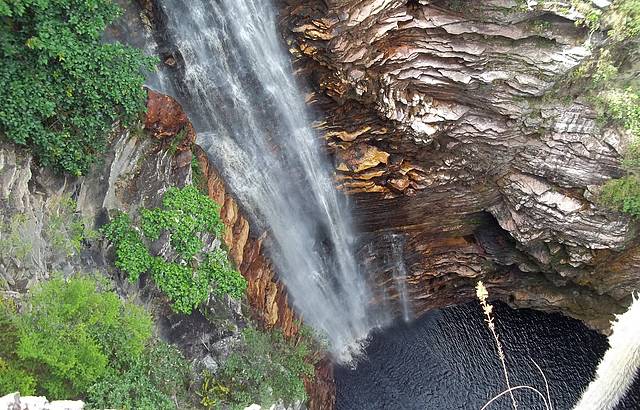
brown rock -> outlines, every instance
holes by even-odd
[[[636,233],[638,222],[601,207],[590,194],[595,186],[621,175],[620,157],[629,137],[612,128],[598,126],[595,112],[578,98],[583,92],[571,84],[571,71],[591,57],[595,38],[573,24],[575,13],[564,13],[541,1],[533,12],[518,10],[516,2],[466,2],[462,11],[452,6],[457,2],[353,0],[290,0],[282,3],[283,28],[291,49],[297,49],[296,72],[312,80],[316,92],[312,101],[317,126],[335,157],[338,186],[353,197],[354,215],[362,234],[369,236],[380,259],[388,253],[389,232],[404,235],[412,305],[418,313],[431,308],[472,299],[474,282],[481,278],[492,286],[492,292],[516,307],[530,307],[569,314],[604,332],[613,313],[623,311],[631,289],[640,287]],[[389,281],[389,273],[380,266],[380,287]],[[534,29],[540,20],[545,20],[545,30]],[[303,53],[310,46],[314,53]]]
[[[195,141],[196,134],[194,129],[186,114],[179,103],[173,98],[148,89],[147,106],[147,111],[144,124],[144,128],[148,131],[151,136],[160,140],[174,144],[177,151],[184,151],[190,149]]]

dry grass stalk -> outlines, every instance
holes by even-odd
[[[488,296],[488,292],[483,283],[479,281],[476,287],[476,294],[481,304],[485,316],[485,320],[493,336],[501,363],[505,380],[508,388],[490,399],[480,410],[484,410],[495,401],[508,393],[510,395],[514,409],[517,409],[517,403],[513,394],[514,391],[523,390],[528,390],[533,392],[539,396],[542,400],[546,410],[553,410],[550,394],[548,382],[544,373],[540,367],[533,359],[529,358],[537,368],[541,375],[545,384],[546,392],[546,397],[537,389],[531,386],[525,385],[520,385],[511,387],[508,373],[506,365],[505,355],[499,338],[495,328],[493,313],[493,306],[487,302]]]
[[[482,281],[478,281],[476,288],[476,294],[479,300],[485,315],[485,321],[494,339],[501,364],[508,392],[510,395],[514,410],[518,409],[517,405],[510,382],[504,353],[499,337],[496,331],[493,315],[493,306],[487,302],[488,296],[488,292]]]

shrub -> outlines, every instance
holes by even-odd
[[[119,213],[111,222],[103,227],[102,231],[106,238],[115,244],[116,256],[115,265],[121,270],[128,273],[131,282],[137,281],[140,275],[146,272],[151,268],[152,258],[148,250],[142,241],[137,230],[133,228],[131,220],[127,214]]]
[[[129,367],[120,372],[112,370],[89,389],[87,401],[89,408],[102,409],[109,408],[146,410],[169,409],[176,409],[175,403],[185,401],[188,384],[189,367],[182,355],[176,348],[163,342],[155,342],[140,356],[136,357]]]
[[[83,398],[92,408],[147,409],[174,409],[176,402],[186,396],[189,366],[177,349],[162,342],[152,341],[152,323],[150,315],[136,305],[121,301],[115,293],[98,290],[99,284],[94,280],[86,278],[74,278],[67,281],[56,278],[39,285],[26,300],[23,314],[18,314],[6,301],[0,304],[0,327],[4,330],[0,335],[0,396],[17,390],[24,394],[45,394],[51,399]]]
[[[201,193],[193,185],[180,189],[171,187],[164,195],[161,208],[141,210],[139,229],[127,214],[119,214],[103,228],[103,233],[108,240],[114,243],[116,254],[116,267],[127,273],[130,281],[135,282],[142,273],[149,272],[158,288],[166,294],[176,312],[190,314],[194,308],[206,300],[212,290],[219,295],[226,294],[235,298],[241,297],[246,288],[246,280],[232,267],[225,250],[217,249],[211,253],[204,253],[202,236],[210,234],[221,237],[224,227],[219,215],[219,207],[209,198]],[[177,255],[173,260],[167,260],[160,256],[152,256],[147,243],[158,240],[164,232],[168,234],[170,245]]]
[[[209,389],[207,396],[210,400],[218,391],[218,402],[223,402],[239,410],[253,403],[259,403],[266,408],[272,405],[278,400],[283,400],[285,404],[290,404],[298,400],[303,401],[307,398],[303,382],[303,376],[311,376],[314,370],[314,366],[304,361],[311,351],[304,339],[295,344],[286,341],[281,332],[274,330],[265,332],[250,328],[246,328],[242,334],[243,344],[230,355],[220,371],[216,382],[208,382],[214,389]]]
[[[67,282],[57,277],[37,287],[27,300],[25,313],[15,318],[19,332],[19,341],[16,347],[17,356],[24,369],[37,376],[38,388],[52,398],[78,397],[101,377],[105,375],[110,361],[119,366],[132,360],[143,351],[145,344],[151,335],[151,318],[137,306],[121,302],[115,292],[97,292],[95,280],[76,278]]]
[[[627,213],[635,217],[640,217],[640,180],[634,175],[630,175],[620,179],[610,180],[602,187],[599,197],[599,199],[603,204],[619,211]]]
[[[19,391],[23,394],[28,395],[35,393],[35,377],[27,372],[17,367],[16,366],[17,357],[16,350],[19,340],[18,329],[15,322],[15,307],[11,301],[0,299],[0,329],[3,329],[0,333],[0,396],[10,392]]]
[[[632,88],[622,89],[615,88],[602,92],[598,97],[599,101],[603,104],[607,115],[611,118],[620,122],[625,128],[629,130],[638,138],[640,138],[640,93]]]
[[[22,0],[12,1],[0,0],[0,55],[2,59],[0,67],[0,100],[0,134],[19,145],[28,146],[42,165],[77,175],[85,173],[90,165],[104,149],[106,136],[115,121],[122,121],[125,125],[131,123],[144,109],[145,98],[142,69],[154,67],[155,59],[144,57],[139,50],[116,43],[105,44],[100,41],[104,29],[121,14],[120,8],[110,0]]]
[[[635,37],[640,35],[640,0],[617,0],[613,2],[611,15],[609,17],[611,28],[610,36],[617,41],[621,41]]]
[[[608,117],[618,122],[626,129],[630,131],[634,139],[627,150],[622,166],[629,171],[629,175],[622,178],[608,181],[603,185],[599,195],[599,201],[604,205],[636,217],[640,216],[640,181],[636,173],[640,170],[640,93],[630,87],[623,90],[614,88],[600,93],[597,100]]]

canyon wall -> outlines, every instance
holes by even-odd
[[[55,273],[67,276],[77,274],[98,274],[114,278],[118,292],[144,306],[155,315],[157,333],[163,338],[179,346],[196,369],[213,368],[230,353],[239,336],[239,331],[250,315],[266,328],[279,327],[288,338],[297,338],[299,323],[287,301],[287,296],[262,248],[263,235],[253,234],[238,205],[201,149],[194,143],[196,134],[186,113],[173,98],[149,90],[147,102],[147,113],[143,122],[129,129],[116,128],[109,138],[109,145],[103,161],[95,166],[86,177],[57,176],[35,164],[29,152],[7,143],[0,144],[0,265],[0,295],[19,299],[26,291]],[[226,228],[223,241],[235,265],[248,281],[247,298],[250,308],[246,314],[238,301],[211,296],[208,302],[190,316],[176,314],[170,309],[165,296],[147,279],[143,278],[139,283],[129,283],[123,275],[113,267],[113,250],[106,242],[95,240],[94,235],[83,236],[80,243],[75,242],[79,232],[69,230],[69,226],[81,226],[89,230],[100,227],[115,210],[133,212],[142,207],[159,206],[163,194],[171,185],[180,187],[194,182],[194,168],[202,173],[195,177],[212,199],[221,206],[221,216]],[[310,409],[327,409],[332,405],[334,390],[330,368],[325,360],[316,366],[318,376],[305,381],[311,401]],[[194,158],[200,167],[194,167]]]
[[[387,287],[392,298],[399,297],[391,284],[390,266],[378,262],[390,251],[390,237],[402,235],[410,304],[416,313],[473,299],[475,281],[483,279],[493,294],[514,306],[561,312],[582,320],[594,328],[607,333],[613,313],[622,311],[640,282],[640,249],[635,238],[638,223],[623,215],[604,208],[595,201],[599,184],[622,175],[621,158],[630,136],[612,126],[600,124],[593,109],[573,82],[572,72],[588,59],[605,35],[575,25],[580,16],[568,4],[537,2],[531,8],[521,1],[333,0],[281,0],[281,26],[302,82],[309,86],[307,100],[316,113],[316,125],[334,156],[338,186],[351,196],[363,241],[361,260],[370,259],[380,285]]]

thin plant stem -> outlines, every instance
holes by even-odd
[[[484,410],[492,403],[507,393],[512,394],[513,391],[518,390],[530,390],[540,396],[545,406],[545,410],[551,410],[544,395],[537,389],[530,386],[521,385],[519,386],[512,387],[502,392],[495,396],[484,405],[480,410]]]
[[[484,312],[487,325],[494,339],[501,364],[507,388],[506,392],[510,394],[512,405],[514,410],[518,409],[517,403],[511,389],[510,381],[506,364],[506,360],[499,337],[495,329],[494,319],[492,314],[493,306],[487,302],[488,297],[488,293],[482,281],[478,281],[476,288],[476,293]]]
[[[553,410],[552,401],[550,395],[549,385],[546,377],[543,371],[539,365],[530,357],[529,358],[533,363],[541,374],[545,384],[546,393],[547,393],[548,406],[550,410]]]

